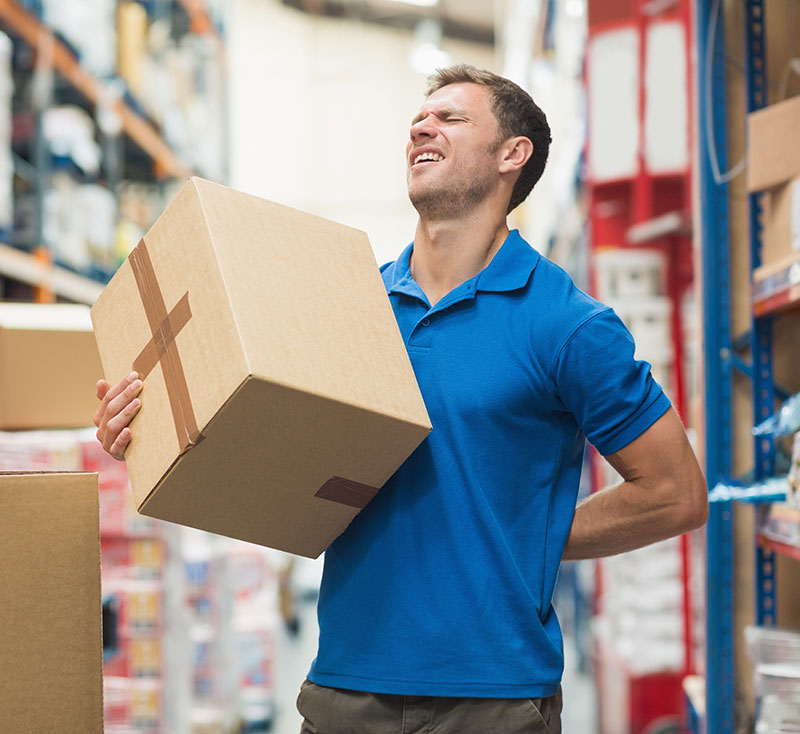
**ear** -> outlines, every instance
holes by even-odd
[[[510,138],[502,143],[500,150],[501,154],[499,173],[510,173],[520,170],[528,161],[532,155],[533,151],[533,144],[529,138],[522,136]]]

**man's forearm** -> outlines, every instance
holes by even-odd
[[[682,488],[663,488],[659,490],[644,489],[636,483],[628,481],[596,493],[582,501],[577,507],[563,557],[566,561],[609,556],[638,548],[694,529],[705,523],[705,513],[702,504],[679,498],[692,497]]]

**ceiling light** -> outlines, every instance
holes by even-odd
[[[434,7],[439,4],[439,0],[389,0],[398,4],[411,5],[421,7]]]
[[[412,51],[410,59],[410,63],[413,69],[419,73],[424,74],[432,74],[438,69],[449,66],[451,62],[451,56],[434,44],[426,43],[420,43]]]

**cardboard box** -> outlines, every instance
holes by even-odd
[[[62,428],[91,426],[96,407],[95,384],[102,375],[101,365],[91,326],[88,307],[75,304],[0,303],[0,429]]]
[[[345,528],[430,431],[430,423],[369,243],[365,233],[196,178],[191,178],[111,280],[91,311],[106,378],[115,383],[134,369],[145,375],[142,408],[132,423],[133,439],[126,456],[136,506],[143,514],[310,557],[317,557]]]
[[[800,128],[800,95],[748,114],[748,154],[747,181],[749,191],[760,191],[784,182],[800,173],[800,138],[797,133]]]
[[[800,253],[800,174],[789,181],[778,185],[766,191],[762,197],[762,264],[776,263],[793,254]]]
[[[767,263],[753,271],[753,282],[752,287],[753,293],[754,313],[758,316],[776,312],[788,307],[792,307],[800,297],[800,252],[796,252],[773,263]]]
[[[748,117],[748,188],[751,192],[764,191],[761,201],[762,207],[762,266],[768,266],[780,262],[793,253],[800,252],[800,139],[796,133],[800,128],[800,97],[795,97],[751,113]]]
[[[61,734],[103,734],[101,598],[97,476],[89,473],[0,473],[0,580],[0,732],[57,732]]]

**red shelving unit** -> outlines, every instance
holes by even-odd
[[[691,223],[692,197],[691,151],[692,147],[692,8],[689,0],[656,3],[645,0],[588,0],[589,44],[586,67],[590,123],[587,150],[591,255],[611,248],[625,251],[645,248],[662,254],[666,265],[664,294],[671,304],[670,329],[671,333],[670,398],[685,423],[689,416],[689,388],[683,366],[686,358],[681,304],[694,283]],[[695,671],[690,578],[691,539],[687,535],[680,539],[684,651],[682,669],[636,673],[600,640],[596,662],[601,734],[638,734],[657,721],[685,719],[682,679]],[[676,95],[674,113],[680,117],[665,129],[658,117],[664,111],[664,95]],[[593,475],[597,490],[606,484],[603,458],[593,454]],[[596,607],[605,589],[603,560],[598,563]],[[671,159],[660,154],[658,134],[670,145],[679,140]],[[665,64],[664,51],[671,51],[671,61]],[[593,271],[592,288],[598,284]]]

